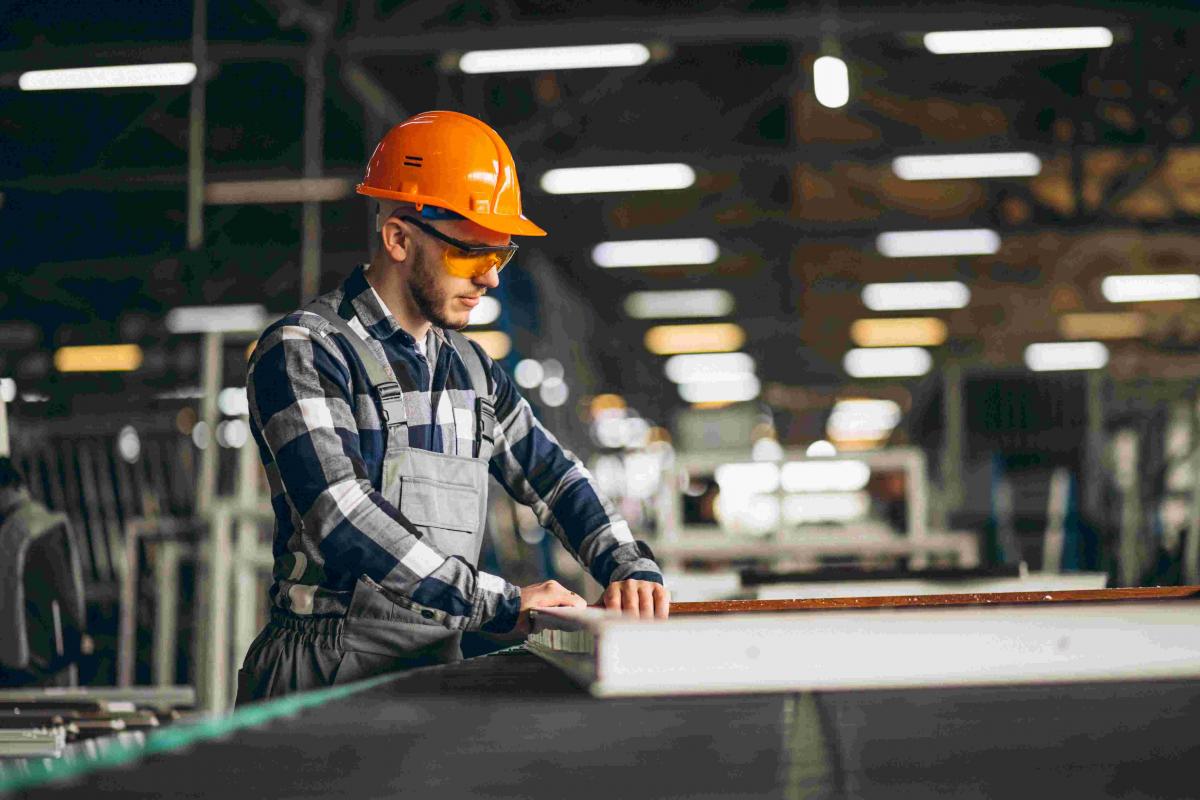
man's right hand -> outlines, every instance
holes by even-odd
[[[531,632],[529,610],[537,608],[564,607],[586,607],[587,603],[582,597],[570,591],[553,579],[545,582],[520,588],[521,603],[518,619],[513,632],[526,635]]]

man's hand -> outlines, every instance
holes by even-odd
[[[529,610],[537,608],[564,607],[586,607],[586,601],[580,596],[570,591],[553,579],[542,583],[520,588],[521,606],[514,633],[526,635],[531,632]]]
[[[619,610],[631,617],[649,619],[653,618],[664,619],[668,618],[670,603],[670,593],[665,586],[651,581],[633,580],[612,582],[604,592],[600,603],[605,609]]]

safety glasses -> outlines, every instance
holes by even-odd
[[[444,267],[451,275],[464,278],[480,278],[494,268],[498,273],[510,262],[518,249],[518,245],[514,243],[502,246],[492,246],[472,245],[458,240],[443,233],[434,227],[412,216],[404,215],[399,218],[410,223],[432,236],[450,245],[453,249],[443,250]]]

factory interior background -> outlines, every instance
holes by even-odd
[[[9,2],[0,7],[0,448],[0,485],[23,485],[42,508],[64,515],[78,566],[81,612],[31,624],[32,660],[3,666],[8,686],[189,687],[195,709],[226,714],[243,654],[267,617],[274,511],[248,419],[247,360],[262,329],[343,280],[372,253],[376,205],[355,191],[375,144],[393,124],[426,109],[457,110],[483,119],[505,138],[517,165],[525,214],[550,234],[527,239],[463,331],[514,377],[540,420],[578,457],[660,564],[675,602],[794,597],[779,574],[823,597],[855,593],[852,580],[963,573],[1035,591],[1200,585],[1200,119],[1200,11],[1192,2],[947,3],[481,0],[195,0],[191,2]],[[594,603],[602,589],[527,509],[492,483],[481,568],[521,586],[553,578]],[[68,68],[152,65],[152,85],[72,85]],[[468,657],[510,648],[514,642],[468,633]]]

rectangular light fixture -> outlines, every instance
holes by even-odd
[[[1027,365],[1032,371],[1055,371],[1100,369],[1108,363],[1109,353],[1107,347],[1098,341],[1082,341],[1077,342],[1039,343],[1029,345],[1025,351],[1024,358]]]
[[[813,68],[813,81],[814,93],[818,101],[824,106],[830,108],[839,108],[847,104],[849,97],[849,79],[847,65],[842,59],[832,56],[821,56],[814,61]]]
[[[931,346],[939,346],[947,340],[948,328],[945,322],[935,317],[908,317],[906,318],[874,319],[860,319],[852,323],[850,330],[851,339],[858,347]]]
[[[684,189],[694,185],[696,175],[692,167],[682,163],[660,163],[656,164],[562,168],[549,170],[542,177],[540,183],[542,189],[551,194],[603,193]]]
[[[488,356],[495,360],[500,360],[506,357],[511,350],[512,346],[511,338],[506,334],[500,331],[467,331],[463,335],[481,345]]]
[[[856,378],[911,377],[925,374],[932,368],[932,359],[928,351],[917,347],[895,347],[891,348],[875,348],[853,349],[846,353],[843,360],[843,367],[848,374]]]
[[[994,178],[1001,177],[1027,177],[1039,175],[1041,168],[1041,159],[1031,152],[1002,152],[996,153],[930,155],[901,156],[893,160],[893,172],[901,179],[914,181],[920,180]]]
[[[934,54],[988,53],[1075,49],[1107,48],[1113,44],[1114,38],[1111,30],[1104,27],[1092,26],[1087,27],[938,31],[926,33],[923,38],[924,46]]]
[[[780,470],[777,464],[766,462],[722,464],[715,469],[714,478],[721,492],[736,495],[748,495],[772,493],[778,490],[780,479]]]
[[[882,312],[919,310],[952,309],[965,307],[970,302],[970,289],[964,284],[957,281],[935,281],[929,282],[877,283],[867,284],[862,291],[862,300],[869,309]]]
[[[826,424],[826,432],[831,440],[877,440],[887,437],[900,421],[902,414],[900,407],[895,401],[884,399],[842,399],[836,403]]]
[[[663,325],[650,328],[646,333],[644,339],[645,346],[652,353],[660,355],[670,355],[684,353],[702,353],[727,352],[739,350],[745,342],[746,337],[745,332],[740,326],[732,323],[710,323],[689,325]]]
[[[1115,275],[1104,278],[1101,285],[1102,295],[1110,302],[1140,302],[1200,299],[1200,274],[1158,274],[1156,275]]]
[[[714,263],[719,255],[719,248],[716,242],[707,238],[681,238],[676,239],[614,241],[597,244],[592,251],[592,259],[598,266],[607,268],[664,266],[669,265],[700,265]]]
[[[0,402],[5,403],[13,402],[17,395],[17,386],[15,382],[11,377],[0,378]]]
[[[755,362],[749,355],[739,352],[707,353],[675,355],[667,360],[664,367],[665,373],[669,380],[677,384],[731,381],[754,375]]]
[[[783,465],[780,475],[780,484],[783,490],[789,492],[837,492],[862,490],[867,484],[871,475],[870,467],[865,462],[854,460],[823,460],[790,462]]]
[[[170,310],[166,318],[166,326],[170,332],[179,334],[219,332],[224,333],[258,333],[265,327],[267,320],[266,308],[259,304],[240,304],[242,305],[181,307]]]
[[[625,298],[624,309],[629,316],[639,319],[666,318],[715,317],[728,315],[734,308],[734,299],[729,291],[718,289],[697,289],[693,290],[659,291],[644,291],[632,293]]]
[[[1000,246],[1000,238],[997,232],[989,229],[957,229],[953,230],[904,231],[882,233],[877,236],[876,247],[880,254],[893,258],[974,255],[988,255],[996,253]]]
[[[479,303],[470,311],[468,323],[470,327],[489,325],[497,320],[501,312],[501,303],[496,299],[489,296],[482,296]]]
[[[279,179],[266,180],[210,182],[205,187],[205,202],[211,205],[289,203],[335,201],[353,195],[354,182],[346,178],[326,177],[322,178]]]
[[[120,88],[190,84],[197,74],[196,64],[188,62],[110,66],[26,71],[20,75],[18,81],[19,88],[26,91]]]
[[[1112,313],[1073,313],[1063,314],[1059,319],[1059,331],[1062,338],[1075,340],[1082,339],[1129,339],[1142,337],[1148,329],[1148,321],[1146,315],[1136,312],[1116,312]]]
[[[750,373],[736,378],[719,381],[690,383],[679,384],[677,388],[682,399],[690,403],[729,403],[747,401],[756,398],[761,390],[761,384],[757,377]]]
[[[643,43],[621,43],[604,45],[543,47],[470,51],[462,54],[457,65],[461,71],[468,74],[560,70],[584,68],[608,68],[640,66],[650,60],[650,51]]]
[[[867,492],[841,492],[798,494],[785,496],[782,506],[782,519],[784,523],[793,525],[829,522],[847,522],[866,518],[870,510],[870,498]]]
[[[55,352],[54,359],[55,368],[60,372],[87,372],[132,371],[138,369],[143,361],[143,351],[139,346],[132,344],[114,345],[74,346],[61,347]]]

